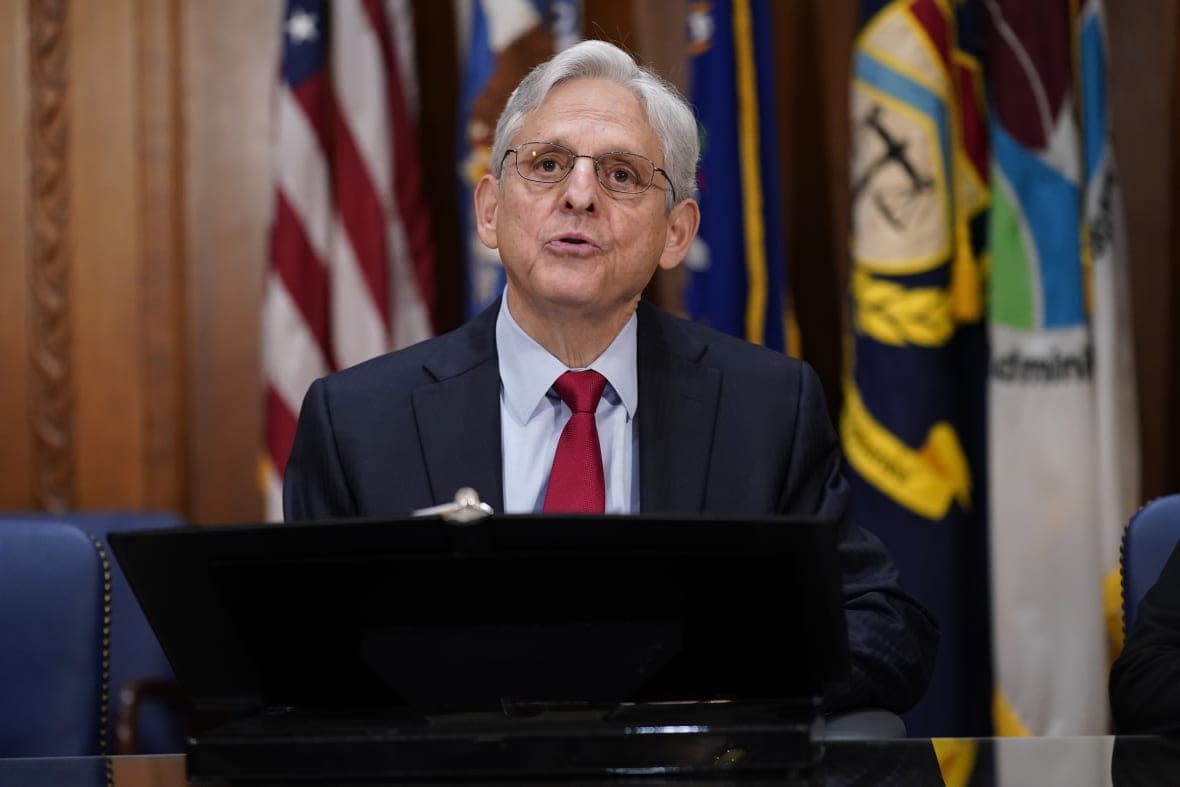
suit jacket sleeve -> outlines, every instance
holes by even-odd
[[[824,704],[829,711],[854,708],[879,707],[901,713],[913,706],[924,694],[932,672],[939,634],[935,621],[921,605],[901,589],[895,567],[883,544],[873,535],[851,521],[849,511],[850,488],[844,477],[840,447],[824,403],[822,389],[815,373],[806,365],[800,381],[799,407],[786,484],[780,506],[782,513],[808,512],[834,521],[839,529],[838,539],[852,671],[848,684],[829,694]]]
[[[1129,633],[1123,650],[1111,669],[1110,698],[1117,731],[1121,734],[1152,733],[1172,733],[1180,731],[1180,545],[1176,546],[1155,585],[1149,590],[1138,608],[1134,626]]]
[[[358,515],[356,503],[342,466],[334,432],[325,381],[321,379],[314,382],[307,392],[301,409],[296,434],[284,474],[283,495],[284,521],[299,521],[354,516]]]

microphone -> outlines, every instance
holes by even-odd
[[[447,521],[459,524],[465,524],[480,520],[495,513],[490,505],[481,501],[476,491],[470,487],[462,487],[455,492],[454,501],[412,511],[413,517],[438,516]]]

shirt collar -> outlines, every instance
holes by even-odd
[[[525,424],[539,412],[546,396],[556,378],[569,369],[520,328],[508,309],[508,293],[505,289],[496,322],[496,339],[501,380],[508,409],[521,425]],[[633,314],[606,350],[587,367],[601,373],[608,382],[608,397],[612,390],[626,410],[628,420],[634,417],[638,401],[637,370],[637,316]]]

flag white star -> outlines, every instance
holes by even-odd
[[[315,40],[319,35],[317,27],[318,20],[314,15],[298,9],[289,17],[285,25],[285,30],[294,45]]]
[[[715,25],[711,13],[705,8],[690,8],[687,23],[690,45],[694,47],[707,47],[711,42],[714,32]]]

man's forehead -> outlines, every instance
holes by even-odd
[[[538,107],[524,117],[517,143],[538,140],[555,142],[573,147],[589,142],[603,149],[624,149],[646,151],[654,145],[654,152],[659,150],[658,136],[651,126],[644,108],[630,90],[609,80],[586,78],[578,78],[555,85]]]

